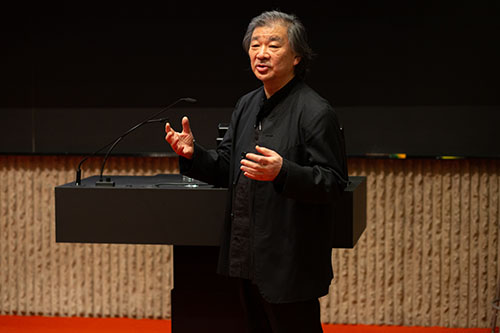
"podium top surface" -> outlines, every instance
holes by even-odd
[[[107,176],[115,186],[95,185],[99,180],[98,175],[84,179],[78,186],[74,182],[55,187],[56,219],[56,242],[143,244],[157,244],[218,246],[223,225],[227,195],[227,188],[216,188],[200,181],[188,179],[178,174],[161,174],[154,176]],[[352,248],[366,227],[366,186],[365,177],[349,177],[350,182],[339,202],[339,207],[337,211],[334,247]]]
[[[120,188],[124,189],[128,188],[141,189],[139,188],[152,189],[180,189],[184,188],[195,189],[221,189],[195,179],[189,178],[179,174],[158,174],[154,176],[103,176],[104,180],[108,179],[113,183],[113,186],[97,185],[100,176],[94,176],[82,179],[81,185],[77,185],[73,182],[58,186],[55,188],[116,188]]]
[[[155,176],[106,176],[115,186],[100,186],[96,184],[100,177],[94,176],[83,179],[81,185],[76,185],[74,182],[55,187],[56,219],[56,242],[98,243],[198,245],[218,245],[224,216],[227,188],[216,188],[211,185],[176,174],[160,174]]]

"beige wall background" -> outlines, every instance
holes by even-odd
[[[350,175],[367,175],[367,228],[354,250],[336,249],[331,252],[335,275],[329,294],[321,299],[323,322],[346,323],[459,327],[488,327],[491,319],[491,302],[494,297],[499,269],[499,210],[500,160],[454,160],[410,159],[406,160],[350,159],[349,164]],[[54,187],[74,180],[74,169],[81,157],[47,156],[0,156],[0,314],[67,316],[154,318],[170,318],[170,291],[172,287],[172,251],[170,246],[146,245],[79,244],[55,243]],[[178,172],[177,160],[173,158],[151,158],[113,157],[108,164],[110,174],[146,175]],[[97,161],[88,161],[83,176],[97,175],[99,166]]]

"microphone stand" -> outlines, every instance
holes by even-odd
[[[103,178],[103,173],[106,162],[111,152],[116,146],[123,138],[143,125],[151,123],[164,122],[168,120],[168,118],[159,118],[161,119],[157,119],[147,120],[142,122],[134,126],[127,131],[113,142],[111,146],[108,150],[105,156],[102,164],[101,167],[99,180],[96,183],[97,186],[114,186],[114,181],[113,183],[109,177],[105,181]]]
[[[110,146],[106,154],[103,162],[101,168],[100,176],[99,180],[95,185],[108,186],[115,186],[111,181],[107,182],[103,181],[103,172],[105,164],[111,152],[115,147],[124,137],[137,129],[145,124],[150,123],[161,122],[166,120],[169,118],[152,119],[158,117],[162,113],[168,110],[177,104],[181,102],[195,103],[197,99],[189,98],[180,98],[174,102],[169,105],[128,130],[117,138],[107,144],[91,154],[92,155],[85,156],[79,163],[76,172],[76,178],[75,185],[81,185],[81,168],[84,162],[89,158],[95,155]]]

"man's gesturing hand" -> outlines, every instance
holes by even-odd
[[[283,161],[282,157],[274,151],[264,147],[256,146],[257,152],[261,154],[247,153],[244,159],[241,160],[241,165],[240,167],[246,177],[256,180],[263,181],[273,181],[279,173],[281,169]]]
[[[165,139],[170,145],[176,154],[177,154],[188,159],[192,158],[194,151],[194,138],[190,128],[189,121],[187,117],[182,117],[182,126],[183,128],[181,133],[175,132],[172,128],[169,123],[166,124],[165,129],[166,135]]]

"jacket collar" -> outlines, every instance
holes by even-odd
[[[300,80],[297,76],[293,77],[287,84],[278,91],[272,95],[268,100],[262,87],[262,99],[260,103],[260,109],[257,115],[255,124],[257,127],[259,123],[270,114],[273,109],[285,98],[288,96],[293,88]]]

